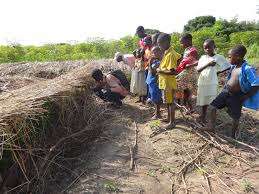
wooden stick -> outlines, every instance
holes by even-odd
[[[131,159],[130,164],[130,170],[134,170],[135,166],[135,155],[137,151],[137,145],[138,133],[138,129],[137,124],[138,123],[134,122],[135,128],[135,137],[133,145],[129,147],[130,151],[130,155]]]
[[[179,170],[177,174],[179,175],[180,174],[186,171],[190,165],[194,163],[206,149],[208,144],[207,145],[207,141],[203,146],[200,147],[204,147],[203,148],[199,154],[198,153],[194,159],[193,159]]]

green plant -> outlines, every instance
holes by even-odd
[[[106,191],[111,192],[119,192],[119,190],[118,185],[114,182],[112,181],[108,181],[104,183],[104,187]]]
[[[149,126],[152,130],[160,128],[161,124],[161,121],[159,120],[154,120],[150,122],[149,125]]]
[[[244,192],[249,193],[247,192],[251,192],[255,189],[254,188],[251,182],[247,179],[242,179],[241,183],[241,187]]]
[[[152,177],[156,177],[157,175],[156,174],[156,170],[152,169],[150,169],[147,173],[148,176]]]

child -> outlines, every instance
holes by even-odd
[[[229,73],[226,84],[224,88],[220,94],[214,99],[210,105],[211,112],[210,117],[209,128],[214,130],[215,126],[216,116],[216,110],[221,108],[227,107],[229,115],[231,116],[233,120],[232,137],[235,138],[237,134],[239,121],[241,114],[242,104],[248,99],[255,95],[258,96],[259,84],[259,78],[254,68],[248,65],[244,58],[247,52],[246,48],[242,45],[238,45],[229,51],[229,55],[230,63],[232,64]],[[257,98],[255,102],[257,106],[259,99]]]
[[[136,58],[135,57],[133,54],[123,54],[119,52],[116,52],[114,58],[115,61],[118,62],[122,62],[127,65],[131,68],[133,68],[134,67]]]
[[[138,49],[135,54],[136,56],[135,65],[132,71],[131,80],[131,84],[130,89],[131,93],[135,94],[139,96],[139,100],[136,103],[142,102],[144,105],[145,101],[145,97],[147,93],[147,86],[145,80],[146,79],[145,74],[144,62],[143,60],[144,54],[144,50],[142,49]]]
[[[183,58],[180,63],[176,70],[178,74],[177,77],[178,88],[179,88],[177,92],[177,98],[183,99],[184,103],[189,109],[190,113],[193,111],[192,108],[192,100],[191,102],[192,92],[196,89],[196,85],[193,83],[196,83],[197,77],[197,73],[195,68],[194,67],[198,62],[198,54],[197,50],[192,44],[192,35],[190,34],[186,34],[181,37],[180,42],[183,48],[185,48],[184,55],[183,53]]]
[[[181,55],[176,52],[173,48],[174,47],[170,47],[171,37],[169,34],[161,33],[158,38],[158,44],[160,48],[164,54],[164,56],[161,62],[159,69],[157,69],[157,71],[159,75],[159,89],[161,89],[163,95],[164,101],[167,105],[168,109],[168,119],[169,123],[166,127],[166,129],[169,129],[174,127],[175,125],[174,120],[175,122],[175,110],[174,99],[175,91],[177,88],[176,79],[175,77],[176,73],[175,69],[177,65],[177,61],[181,58]]]
[[[197,101],[197,105],[202,107],[202,113],[199,119],[202,123],[206,123],[206,118],[207,108],[210,103],[216,98],[218,89],[218,79],[217,74],[221,73],[229,69],[230,65],[228,61],[221,55],[215,54],[215,48],[216,48],[214,40],[210,39],[206,39],[203,45],[204,51],[206,55],[201,56],[198,63],[197,70],[200,74],[199,75],[198,82]]]
[[[157,46],[156,46],[151,49],[152,54],[152,58],[150,59],[149,70],[146,81],[149,90],[150,96],[151,101],[155,104],[155,113],[152,119],[157,119],[161,118],[160,109],[161,99],[162,95],[157,83],[157,79],[156,70],[159,66],[162,58],[162,53],[161,49]]]

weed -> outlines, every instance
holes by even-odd
[[[104,187],[106,191],[111,192],[119,192],[119,190],[118,186],[115,182],[111,181],[106,181],[108,182],[104,183]]]
[[[248,193],[254,190],[254,188],[251,182],[247,179],[242,179],[241,183],[241,187],[244,192]]]

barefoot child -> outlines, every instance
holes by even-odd
[[[147,86],[145,81],[146,79],[145,75],[144,60],[143,61],[144,54],[144,50],[142,49],[138,49],[135,54],[136,56],[135,65],[132,71],[130,88],[130,92],[139,96],[139,100],[135,103],[142,102],[144,105],[145,101],[145,97],[147,93]]]
[[[169,123],[166,127],[166,129],[174,128],[175,124],[175,111],[174,98],[175,92],[177,88],[176,77],[175,79],[176,72],[175,70],[177,65],[177,61],[181,58],[181,55],[176,52],[170,45],[171,40],[171,36],[169,34],[161,33],[158,38],[158,44],[164,55],[160,65],[159,69],[157,69],[159,81],[159,87],[162,91],[163,97],[164,102],[167,104],[168,110],[168,119]]]
[[[157,46],[156,46],[151,49],[152,54],[152,58],[150,60],[150,62],[148,70],[149,70],[146,81],[147,84],[149,89],[150,97],[151,101],[155,104],[155,112],[153,117],[151,118],[153,119],[157,119],[161,118],[160,109],[161,99],[162,95],[160,90],[158,86],[157,77],[157,73],[156,71],[160,64],[160,62],[162,58],[162,53],[161,49]]]
[[[238,45],[229,51],[229,55],[230,63],[232,64],[229,73],[226,85],[220,94],[214,99],[210,105],[211,112],[210,117],[209,128],[213,130],[215,129],[216,113],[217,109],[221,109],[227,106],[228,110],[228,114],[233,118],[232,138],[236,138],[242,106],[243,102],[255,95],[258,96],[259,84],[259,78],[254,68],[247,64],[248,63],[244,60],[247,50],[243,45]],[[259,99],[258,98],[254,100],[254,105],[257,105],[258,109],[258,103]]]
[[[192,94],[197,87],[196,88],[197,76],[197,72],[195,68],[195,64],[196,66],[198,62],[198,54],[197,49],[193,46],[192,41],[192,35],[190,34],[186,34],[181,37],[180,42],[182,46],[185,50],[183,56],[183,58],[180,63],[176,70],[178,74],[176,77],[178,86],[177,97],[179,99],[183,99],[184,105],[188,107],[190,114],[193,110],[192,105]]]
[[[201,56],[198,63],[197,70],[200,74],[199,75],[198,82],[197,101],[197,105],[202,107],[202,113],[199,120],[203,123],[207,122],[206,121],[207,106],[216,98],[218,89],[218,79],[217,74],[221,73],[229,69],[230,65],[228,61],[221,55],[216,54],[215,52],[215,48],[216,48],[214,40],[210,39],[205,40],[205,41],[203,45],[204,51],[206,55]]]

